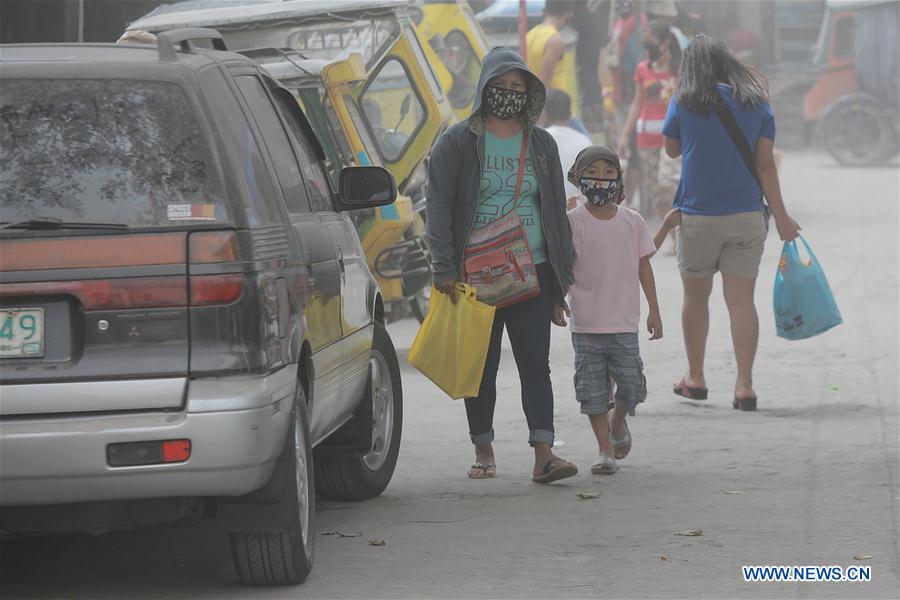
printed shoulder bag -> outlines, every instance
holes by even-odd
[[[477,290],[477,300],[499,308],[513,305],[539,295],[541,291],[532,254],[523,225],[517,210],[521,200],[520,196],[526,160],[527,131],[523,131],[513,209],[504,216],[485,226],[473,230],[465,245],[463,266],[465,282]]]

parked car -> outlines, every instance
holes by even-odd
[[[390,205],[397,193],[392,175],[380,166],[343,168],[337,191],[325,171],[323,150],[295,98],[252,60],[226,51],[220,35],[213,30],[191,29],[159,33],[157,48],[149,45],[6,45],[0,53],[0,165],[2,216],[0,243],[0,531],[105,531],[194,515],[211,504],[222,529],[228,532],[240,581],[250,585],[301,583],[312,567],[315,544],[315,495],[352,501],[379,495],[389,483],[397,460],[402,429],[402,391],[397,356],[384,324],[384,302],[347,211]],[[213,40],[214,51],[195,46],[198,39]]]

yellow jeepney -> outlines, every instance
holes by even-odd
[[[466,119],[470,114],[483,59],[490,46],[487,36],[477,21],[466,0],[415,0],[411,9],[411,17],[420,36],[438,56],[447,74],[441,78],[442,87],[458,120]]]

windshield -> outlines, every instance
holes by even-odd
[[[400,25],[396,19],[360,19],[355,21],[339,22],[310,22],[300,25],[282,24],[272,27],[263,27],[239,30],[221,30],[228,47],[237,50],[267,47],[283,48],[288,47],[296,50],[308,58],[332,61],[345,59],[352,53],[360,53],[368,70],[376,64],[389,49],[400,35]]]
[[[181,87],[173,83],[117,80],[26,80],[6,80],[0,91],[0,168],[2,221],[11,222],[47,216],[69,222],[121,223],[131,226],[179,225],[184,222],[225,220],[220,190],[192,110]]]

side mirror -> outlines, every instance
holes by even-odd
[[[393,203],[397,195],[396,184],[392,175],[387,169],[377,166],[365,166],[363,167],[346,167],[341,170],[339,185],[339,196],[335,204],[338,211],[354,210],[384,206]]]
[[[401,119],[405,117],[409,112],[411,104],[411,94],[407,93],[402,102],[400,112]]]

